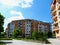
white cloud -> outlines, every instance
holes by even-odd
[[[11,21],[24,19],[24,18],[21,12],[13,11],[10,12],[12,16],[9,18],[5,19],[4,24],[5,22],[4,26],[4,30],[5,30],[9,22],[10,24]]]
[[[0,0],[0,4],[4,5],[5,6],[13,7],[17,6],[23,8],[27,8],[32,6],[33,2],[33,0]]]

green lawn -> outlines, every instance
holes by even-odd
[[[0,45],[5,45],[5,43],[0,41]]]
[[[12,38],[0,38],[0,40],[8,40],[12,40]],[[7,45],[5,44],[7,43],[3,42],[0,41],[0,45]]]
[[[0,40],[12,40],[12,38],[0,38]]]

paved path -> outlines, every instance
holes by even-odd
[[[45,44],[33,42],[29,42],[20,40],[9,40],[7,41],[8,40],[3,41],[8,43],[5,45],[60,45],[60,39],[50,39],[48,40],[52,43],[50,44]]]
[[[60,45],[60,39],[49,39],[49,40],[51,43],[51,45]]]

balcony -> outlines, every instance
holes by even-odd
[[[53,28],[53,31],[55,31],[59,30],[59,27],[57,26]]]
[[[52,16],[55,16],[56,14],[56,10],[52,11]]]
[[[57,25],[58,23],[58,21],[57,21],[53,23],[53,25]]]
[[[57,16],[56,15],[51,18],[55,21],[57,21]]]
[[[59,3],[58,10],[60,10],[60,5]]]
[[[58,20],[59,22],[60,20],[60,15]]]
[[[55,1],[60,3],[60,0],[57,0]]]
[[[56,0],[53,0],[53,4],[56,4]]]
[[[51,8],[52,11],[55,10],[55,5],[53,4],[52,3]]]

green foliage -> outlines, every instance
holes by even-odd
[[[3,25],[2,27],[0,24],[0,33],[4,31]]]
[[[38,39],[40,37],[40,33],[36,31],[32,33],[32,38],[34,39]]]
[[[7,34],[4,32],[2,32],[0,37],[2,38],[7,37],[5,35]]]
[[[5,31],[4,30],[3,26],[4,22],[4,17],[0,12],[0,38],[1,36],[1,32]]]
[[[48,31],[47,36],[48,34],[48,38],[52,38],[52,32],[50,31]]]
[[[0,38],[0,40],[12,40],[12,38]]]
[[[36,31],[32,33],[32,39],[41,41],[48,44],[49,43],[51,43],[47,40],[48,36],[47,34],[49,33],[46,32],[38,32]]]
[[[0,12],[0,25],[2,26],[4,23],[4,17]]]
[[[47,39],[48,38],[47,33],[48,32],[43,32],[43,39]]]
[[[25,40],[30,41],[28,40],[33,41],[37,41],[47,43],[47,44],[50,43],[47,39],[47,32],[42,32],[34,31],[36,32],[32,32],[32,37],[27,36],[24,38],[16,38],[14,39],[21,40]],[[20,36],[16,34],[14,34],[17,36]],[[18,32],[17,30],[16,33]]]
[[[6,45],[6,43],[5,42],[1,42],[0,40],[0,45]]]
[[[31,39],[31,37],[30,36],[26,36],[25,39]]]
[[[16,28],[12,34],[13,37],[15,38],[19,36],[22,36],[22,30],[17,29]]]
[[[47,32],[38,32],[36,31],[32,33],[32,38],[38,40],[42,40],[43,41],[47,39]]]

